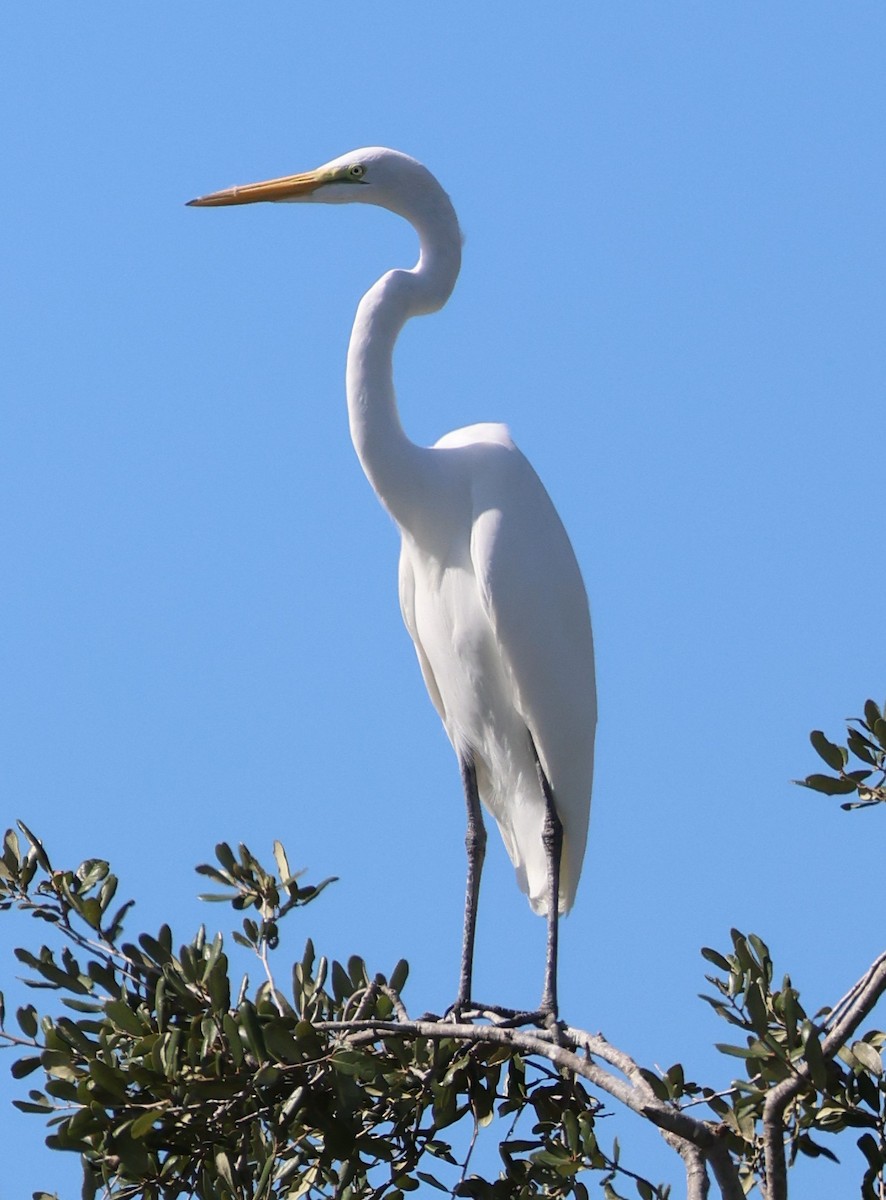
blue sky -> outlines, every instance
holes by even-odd
[[[5,284],[0,339],[3,383],[0,781],[5,825],[22,816],[64,865],[104,855],[138,901],[133,931],[173,916],[181,938],[222,915],[199,904],[193,868],[222,836],[268,854],[275,836],[313,877],[341,876],[286,944],[294,957],[308,932],[331,955],[363,954],[373,969],[410,959],[414,1010],[445,1007],[455,993],[463,888],[463,810],[455,761],[424,690],[396,604],[397,537],[362,476],[347,438],[342,364],[358,296],[387,267],[412,263],[414,236],[400,220],[372,209],[273,206],[197,212],[183,202],[216,187],[310,168],[360,144],[390,144],[424,160],[452,194],[467,238],[462,278],[446,311],[407,328],[396,361],[403,422],[417,442],[477,420],[504,420],[547,484],[573,539],[590,594],[598,653],[598,769],[585,876],[563,934],[561,1008],[650,1065],[682,1060],[697,1078],[727,1084],[731,1066],[708,1049],[726,1033],[695,997],[704,984],[700,945],[727,946],[730,925],[762,934],[813,1009],[840,996],[882,946],[881,813],[849,814],[788,782],[816,768],[807,731],[837,733],[868,695],[883,699],[884,189],[884,9],[879,3],[600,4],[561,6],[375,3],[78,7],[54,1],[7,11],[0,48],[5,183],[0,199]],[[544,924],[531,915],[496,836],[481,895],[475,990],[504,1003],[532,1004],[540,987]],[[5,1112],[7,1194],[75,1189],[76,1165],[42,1149],[39,1121]],[[621,1137],[653,1177],[680,1176],[653,1139],[626,1122]],[[3,980],[15,974],[10,949],[38,933],[7,918],[0,925]],[[802,1181],[811,1200],[833,1195],[840,1170],[823,1165]],[[0,1098],[21,1094],[1,1069]]]

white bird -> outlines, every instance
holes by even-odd
[[[402,430],[395,397],[392,360],[396,339],[408,318],[438,310],[448,301],[460,270],[462,239],[454,208],[439,182],[421,163],[397,151],[375,147],[350,152],[311,172],[223,190],[189,202],[198,207],[270,201],[374,204],[409,220],[419,236],[420,256],[415,268],[389,270],[364,295],[356,313],[347,358],[347,397],[351,437],[365,475],[401,532],[399,591],[403,619],[412,638],[426,687],[457,755],[467,803],[468,884],[457,1012],[470,1005],[476,907],[486,840],[480,803],[493,815],[530,905],[549,922],[541,1012],[556,1013],[558,915],[572,907],[584,857],[591,795],[596,707],[593,643],[587,597],[571,542],[542,483],[502,424],[478,424],[452,431],[429,448],[413,444]]]

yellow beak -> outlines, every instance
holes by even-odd
[[[314,171],[230,188],[211,193],[191,200],[186,203],[190,206],[225,206],[268,201],[283,201],[310,194],[326,182],[327,176],[321,171]]]

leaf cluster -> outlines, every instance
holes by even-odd
[[[813,773],[795,783],[827,795],[854,795],[855,799],[842,802],[841,807],[845,810],[873,807],[886,802],[886,720],[883,708],[870,698],[864,703],[864,717],[849,718],[846,745],[831,742],[821,730],[815,730],[810,735],[810,740],[818,755],[831,770],[831,774]],[[850,756],[864,765],[860,768],[848,769]]]
[[[246,980],[234,989],[221,935],[210,938],[203,929],[176,950],[170,926],[123,941],[124,909],[108,914],[117,883],[106,863],[91,860],[72,872],[55,870],[38,838],[25,830],[25,848],[14,831],[7,832],[0,871],[0,908],[20,907],[63,931],[67,945],[15,952],[28,971],[27,986],[57,993],[63,1014],[41,1016],[31,1003],[17,1010],[18,1035],[3,1028],[0,1039],[25,1051],[11,1069],[20,1080],[42,1070],[44,1082],[16,1106],[48,1120],[50,1147],[79,1153],[85,1166],[85,1195],[156,1200],[185,1196],[236,1200],[330,1195],[398,1200],[421,1185],[480,1199],[588,1196],[577,1176],[586,1169],[601,1171],[607,1196],[617,1197],[612,1183],[619,1174],[633,1179],[641,1200],[664,1198],[666,1191],[627,1171],[597,1144],[597,1102],[578,1078],[529,1061],[512,1046],[466,1045],[456,1037],[429,1038],[366,1030],[367,1023],[405,1016],[400,994],[409,970],[401,960],[388,977],[370,974],[359,956],[343,964],[317,955],[310,939],[285,988],[277,985],[268,965],[283,916],[313,901],[330,881],[305,887],[290,870],[282,845],[275,844],[276,873],[264,868],[244,845],[236,856],[225,843],[216,847],[217,864],[198,871],[228,890],[206,899],[230,901],[235,911],[247,914],[233,938],[258,954],[267,977],[251,995]],[[498,1117],[508,1124],[499,1146],[503,1170],[494,1181],[468,1171],[478,1133]]]
[[[881,1051],[886,1034],[873,1029],[849,1045],[829,1046],[827,1035],[839,1013],[826,1008],[810,1018],[801,1002],[799,992],[786,974],[778,987],[773,987],[773,965],[769,949],[759,937],[732,929],[733,951],[725,955],[706,947],[701,952],[722,974],[705,976],[717,994],[702,996],[724,1021],[746,1032],[744,1045],[718,1044],[720,1052],[744,1061],[747,1077],[734,1082],[730,1094],[706,1097],[708,1104],[719,1118],[741,1163],[744,1186],[765,1181],[763,1128],[767,1114],[767,1102],[777,1087],[790,1080],[799,1085],[782,1122],[791,1164],[799,1154],[836,1160],[834,1152],[813,1137],[813,1132],[834,1134],[849,1128],[868,1130],[857,1142],[869,1165],[862,1196],[874,1200],[873,1183],[883,1169],[886,1140],[886,1088]]]

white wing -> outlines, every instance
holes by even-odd
[[[404,540],[401,546],[398,580],[400,606],[404,623],[413,642],[423,678],[430,698],[438,714],[445,725],[446,721],[445,708],[437,684],[436,679],[418,632],[415,610],[415,581],[414,568],[407,549],[407,544]]]
[[[565,912],[572,905],[580,873],[587,835],[593,767],[596,702],[593,643],[587,596],[574,552],[556,509],[531,465],[509,439],[498,434],[494,442],[475,443],[476,467],[472,472],[473,524],[470,553],[481,597],[513,689],[513,702],[531,733],[553,792],[565,833],[560,905]]]

